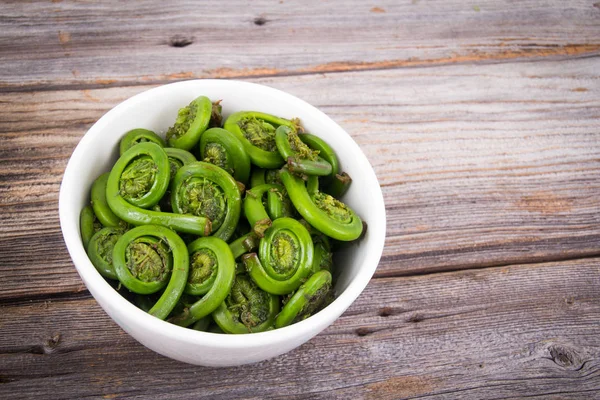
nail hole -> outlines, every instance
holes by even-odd
[[[574,297],[570,296],[572,297],[568,297],[564,299],[565,303],[569,305],[573,305],[574,303]]]
[[[268,21],[267,19],[261,16],[262,17],[256,17],[254,20],[254,24],[256,25],[261,26],[265,25]]]
[[[373,332],[368,328],[366,327],[359,327],[361,328],[357,328],[356,331],[355,331],[358,336],[365,336]]]
[[[384,307],[379,310],[379,316],[383,317],[387,317],[392,315],[394,314],[394,310],[390,307]]]
[[[193,38],[189,38],[181,35],[175,35],[169,39],[169,46],[178,48],[182,48],[187,46],[193,43]]]

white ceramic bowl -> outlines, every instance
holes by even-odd
[[[209,366],[231,366],[260,361],[282,354],[304,343],[333,323],[352,303],[365,288],[375,271],[383,250],[386,226],[385,210],[382,193],[373,169],[359,147],[343,129],[323,113],[307,103],[289,94],[266,86],[238,81],[216,80],[194,80],[179,82],[158,87],[133,96],[108,112],[89,129],[76,148],[69,161],[61,185],[59,201],[60,224],[68,250],[77,270],[88,289],[100,305],[115,322],[143,345],[165,356],[188,363]],[[109,170],[118,157],[118,143],[123,134],[131,129],[142,127],[163,134],[174,121],[179,110],[199,95],[205,95],[213,100],[222,99],[224,117],[236,111],[249,110],[265,112],[287,118],[299,117],[307,131],[320,136],[336,150],[343,170],[348,172],[354,181],[344,199],[368,224],[367,235],[357,244],[336,255],[336,267],[339,272],[335,289],[337,294],[335,301],[316,315],[288,327],[261,333],[238,335],[228,335],[201,332],[176,326],[158,319],[142,311],[122,297],[101,277],[88,258],[81,241],[79,226],[79,213],[88,201],[90,188],[94,179],[102,173]]]

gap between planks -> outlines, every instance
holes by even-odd
[[[447,270],[409,272],[405,273],[401,271],[393,272],[384,272],[378,273],[376,270],[371,280],[386,279],[398,279],[422,276],[436,276],[442,274],[458,274],[462,273],[469,274],[479,271],[513,267],[523,265],[529,266],[533,265],[560,262],[576,261],[600,257],[600,251],[581,256],[565,257],[549,257],[536,260],[517,261],[508,263],[498,263],[491,265],[482,265],[470,267],[458,266],[446,269]],[[33,295],[26,295],[4,298],[0,298],[0,307],[19,305],[44,303],[50,301],[75,301],[93,297],[87,288],[83,284],[76,289],[44,294],[46,293],[40,293]]]

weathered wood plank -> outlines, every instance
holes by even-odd
[[[182,364],[157,355],[141,346],[117,327],[90,297],[29,302],[2,306],[0,315],[0,398],[148,398],[174,399],[189,398],[283,398],[289,395],[306,398],[396,399],[401,398],[467,398],[492,399],[537,396],[545,398],[595,398],[600,392],[600,258],[575,261],[493,268],[411,277],[374,279],[355,304],[333,325],[308,343],[285,355],[255,365],[223,369],[209,369]]]
[[[477,66],[454,66],[417,69],[252,79],[296,94],[328,113],[353,136],[373,164],[384,190],[388,219],[388,240],[377,275],[385,276],[588,256],[599,254],[600,224],[600,71],[596,58],[568,62]],[[81,283],[64,248],[58,224],[57,198],[61,177],[69,155],[86,129],[109,108],[143,89],[138,87],[4,94],[0,111],[0,238],[0,299],[81,289]]]
[[[31,1],[25,2],[4,2],[0,19],[0,91],[63,87],[67,85],[96,86],[170,81],[185,78],[266,76],[479,62],[494,62],[548,58],[557,59],[600,55],[600,8],[591,0],[575,0],[566,2],[534,0],[512,1],[480,0],[475,3],[456,0],[404,1],[382,0],[371,4],[356,0],[344,2],[343,6],[335,2],[270,1],[250,2],[244,0],[217,4],[191,1],[163,2],[146,1],[130,2]]]

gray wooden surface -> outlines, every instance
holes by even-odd
[[[240,1],[208,5],[197,2],[81,2],[55,1],[0,2],[0,398],[284,398],[394,399],[399,398],[600,398],[600,4],[596,1],[431,1],[421,0],[362,2]],[[388,221],[386,247],[376,275],[362,295],[336,323],[308,343],[283,356],[254,365],[213,370],[182,364],[155,354],[134,341],[106,316],[83,286],[66,251],[58,223],[57,204],[60,181],[69,156],[87,129],[102,115],[125,98],[162,83],[199,77],[244,79],[283,89],[313,104],[336,120],[359,144],[375,168],[385,196]]]

